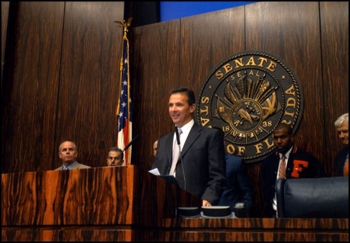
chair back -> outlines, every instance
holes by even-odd
[[[349,218],[349,181],[348,177],[328,177],[326,178],[315,178],[293,179],[279,179],[276,183],[276,194],[277,198],[278,214],[280,218]]]

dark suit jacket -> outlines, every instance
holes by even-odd
[[[337,176],[343,176],[343,171],[346,157],[349,152],[349,148],[350,147],[346,146],[336,155],[335,159],[337,170]]]
[[[288,159],[288,164],[286,170],[286,179],[297,178],[315,178],[324,176],[324,172],[323,168],[317,159],[311,154],[303,150],[294,147]],[[262,162],[260,170],[260,182],[263,193],[264,200],[265,216],[271,217],[276,214],[272,207],[272,203],[275,193],[275,187],[277,174],[279,163],[280,158],[278,152],[275,152],[270,155]]]
[[[245,163],[243,162],[241,157],[226,154],[226,188],[223,193],[220,200],[218,205],[226,206],[230,206],[232,211],[237,202],[244,202],[245,208],[249,209],[252,208],[254,195],[252,187],[251,182],[247,174],[247,168]]]
[[[225,186],[225,172],[226,170],[223,134],[222,130],[206,128],[194,123],[192,128],[183,147],[181,155],[182,159],[180,158],[177,164],[176,171],[176,179],[179,187],[187,191],[197,197],[206,200],[214,205],[218,202]],[[168,175],[171,167],[172,159],[172,149],[174,132],[172,132],[159,139],[158,143],[157,154],[155,161],[152,166],[152,168],[158,168],[161,175]]]

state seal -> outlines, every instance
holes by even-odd
[[[246,51],[234,55],[223,62],[212,71],[202,86],[197,104],[196,117],[197,122],[203,126],[221,129],[225,135],[225,148],[227,153],[242,157],[246,163],[251,163],[259,161],[263,159],[271,152],[275,149],[272,137],[272,133],[275,127],[280,123],[285,123],[291,126],[294,134],[296,130],[301,118],[303,104],[302,99],[302,92],[297,75],[292,70],[285,62],[271,54],[259,51]]]

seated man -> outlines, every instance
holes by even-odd
[[[157,154],[158,140],[156,140],[153,145],[153,155],[155,158]]]
[[[344,146],[342,150],[338,152],[338,153],[335,158],[335,162],[337,167],[337,171],[336,175],[339,176],[348,176],[349,164],[349,132],[348,113],[346,113],[342,115],[335,121],[334,125],[338,134],[339,139],[343,145]]]
[[[110,148],[108,153],[107,160],[107,166],[119,166],[123,165],[124,161],[123,159],[124,155],[122,150],[120,148],[116,147],[111,147],[113,148]]]
[[[79,169],[90,168],[92,167],[81,164],[76,161],[77,155],[78,155],[77,148],[74,142],[68,141],[64,141],[59,147],[59,156],[62,162],[62,166],[59,167],[54,170],[64,170]]]
[[[278,217],[277,212],[277,203],[275,189],[276,181],[281,178],[289,179],[294,178],[315,178],[324,176],[323,168],[317,159],[311,154],[294,146],[293,141],[294,137],[292,133],[292,128],[286,124],[280,123],[282,124],[277,125],[273,132],[273,140],[276,147],[277,151],[269,155],[262,163],[260,169],[260,181],[263,193],[264,199],[265,217]]]
[[[235,205],[239,202],[243,202],[246,213],[245,213],[248,217],[252,209],[254,195],[252,187],[251,182],[247,174],[247,168],[245,164],[240,157],[232,155],[226,154],[226,188],[223,193],[219,202],[218,205],[223,206],[230,206],[232,211],[233,211]]]

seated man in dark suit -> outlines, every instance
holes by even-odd
[[[247,169],[246,165],[242,160],[242,158],[237,156],[226,154],[226,188],[223,193],[219,202],[218,205],[225,206],[230,206],[232,212],[237,202],[243,202],[244,204],[245,215],[249,216],[253,206],[254,193],[252,187],[250,179],[247,174]]]
[[[77,162],[76,159],[78,154],[77,149],[77,147],[74,142],[70,141],[66,141],[62,143],[61,143],[59,147],[59,156],[62,162],[62,166],[59,167],[54,170],[63,170],[80,169],[91,168],[90,166],[84,165]]]
[[[204,127],[194,122],[193,116],[196,106],[194,92],[186,88],[179,88],[172,91],[169,100],[169,115],[178,130],[179,145],[177,139],[176,133],[172,132],[159,139],[156,158],[151,168],[159,170],[160,175],[172,175],[175,177],[179,187],[183,189],[197,197],[202,199],[202,206],[211,206],[217,204],[225,187],[225,173],[226,169],[224,143],[224,135],[221,130]]]
[[[341,115],[335,122],[334,124],[339,138],[341,142],[344,146],[342,150],[336,155],[335,160],[337,168],[337,172],[336,175],[339,176],[348,176],[349,168],[349,133],[348,128],[349,130],[348,117],[348,113],[344,113],[346,114]]]
[[[271,154],[262,162],[260,170],[260,181],[263,193],[264,199],[265,217],[277,217],[277,203],[275,189],[276,180],[280,178],[290,179],[293,178],[315,178],[324,176],[323,168],[317,159],[311,154],[294,146],[293,141],[293,136],[291,127],[285,124],[281,123],[273,130],[273,140],[277,150]]]

